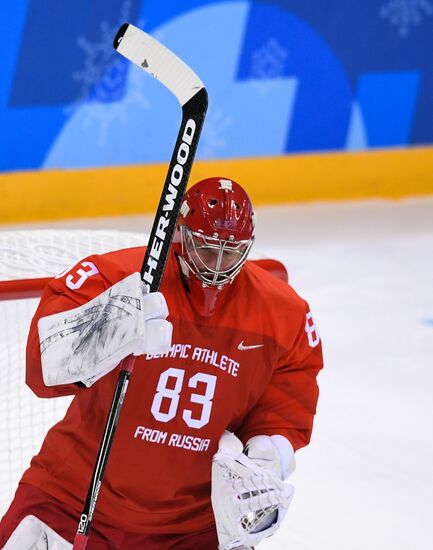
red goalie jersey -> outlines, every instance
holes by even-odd
[[[316,376],[322,365],[321,343],[307,304],[289,285],[249,260],[227,291],[225,298],[211,317],[201,317],[193,309],[180,279],[178,262],[172,251],[169,257],[161,288],[169,307],[169,319],[173,325],[173,343],[170,352],[161,357],[141,356],[137,358],[104,479],[95,518],[121,530],[145,533],[184,533],[206,529],[214,524],[210,495],[211,461],[225,428],[232,431],[245,443],[251,436],[281,434],[297,449],[309,443],[318,394]],[[50,283],[45,292],[31,326],[27,351],[27,383],[38,396],[47,397],[76,394],[64,418],[49,431],[38,455],[34,457],[22,481],[36,486],[79,512],[83,505],[118,374],[116,369],[88,388],[69,385],[45,387],[42,377],[37,323],[39,318],[79,306],[141,267],[144,249],[136,248],[90,257]]]

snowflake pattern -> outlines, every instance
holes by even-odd
[[[113,37],[117,31],[121,23],[130,19],[131,0],[125,0],[122,5],[121,15],[117,24],[110,25],[105,21],[101,22],[100,29],[100,34],[96,42],[92,42],[82,37],[78,37],[78,44],[84,55],[84,66],[82,70],[74,73],[72,77],[80,83],[80,93],[74,102],[66,108],[66,113],[70,116],[79,110],[83,110],[83,129],[97,126],[98,130],[95,145],[100,148],[105,147],[112,123],[128,124],[125,112],[126,105],[137,104],[145,109],[149,109],[149,103],[142,93],[139,70],[134,71],[127,60],[117,54],[112,46]],[[126,95],[126,74],[129,69],[131,71]],[[141,21],[137,24],[143,29],[144,21]]]
[[[80,103],[87,101],[109,102],[119,100],[122,94],[127,64],[126,60],[117,56],[112,45],[113,37],[122,22],[129,19],[131,0],[124,0],[119,21],[111,25],[103,20],[100,25],[100,35],[96,43],[79,36],[77,42],[84,55],[84,66],[82,70],[74,73],[73,78],[81,84],[80,94],[75,103]]]
[[[385,5],[383,5],[380,11],[380,15],[384,18],[389,20],[391,24],[396,27],[400,36],[405,38],[409,33],[410,26],[415,26],[420,24],[425,16],[433,16],[433,4],[428,0],[391,0]]]
[[[108,104],[102,101],[94,100],[80,108],[85,110],[82,124],[84,129],[97,127],[98,129],[95,146],[99,148],[104,148],[111,130],[112,124],[119,124],[124,127],[128,126],[129,120],[127,114],[129,105],[139,106],[144,110],[150,108],[150,104],[143,92],[143,80],[140,68],[131,67],[128,83],[128,93],[122,101],[112,102]]]
[[[272,80],[284,76],[288,54],[287,50],[281,46],[275,38],[270,38],[263,46],[253,51],[251,57],[250,76],[255,80],[254,84],[261,94],[266,94],[274,85]]]

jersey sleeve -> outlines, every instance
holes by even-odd
[[[122,278],[122,274],[118,272],[108,259],[103,256],[95,255],[85,258],[69,269],[49,282],[44,291],[42,297],[32,320],[27,342],[26,355],[26,383],[37,396],[45,398],[72,395],[85,390],[80,384],[66,384],[49,387],[44,384],[42,373],[39,336],[38,331],[38,322],[41,317],[64,311],[70,310],[87,302],[101,293]]]
[[[270,381],[258,401],[248,413],[237,433],[238,437],[245,443],[252,437],[258,435],[283,435],[289,440],[295,450],[307,445],[310,440],[319,392],[316,379],[318,372],[323,368],[322,348],[320,338],[311,316],[308,304],[303,300],[305,308],[300,314],[297,323],[298,327],[293,345],[284,352],[274,369]]]

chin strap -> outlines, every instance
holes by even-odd
[[[213,314],[216,309],[218,300],[229,285],[221,289],[210,286],[204,286],[202,282],[193,274],[188,265],[182,257],[176,253],[179,264],[182,282],[194,309],[199,315],[207,317]]]

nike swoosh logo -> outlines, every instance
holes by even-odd
[[[243,351],[260,348],[263,347],[263,344],[257,345],[248,345],[250,346],[244,345],[244,341],[240,341],[242,342],[238,345],[238,350]]]

